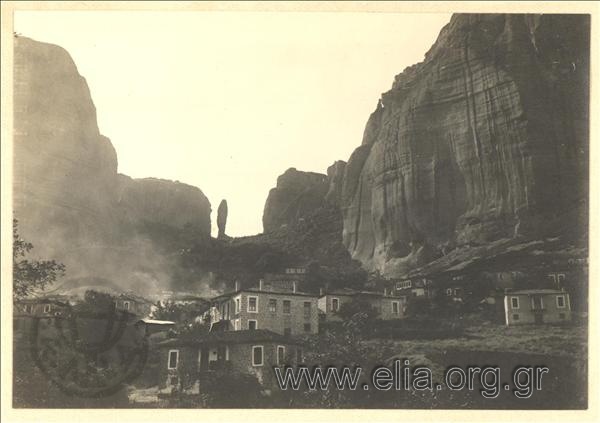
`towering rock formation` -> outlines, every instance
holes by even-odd
[[[46,258],[53,258],[66,263],[68,277],[92,276],[109,278],[120,282],[134,274],[150,278],[165,278],[163,265],[166,259],[143,232],[150,227],[157,232],[192,230],[200,236],[210,237],[210,203],[199,189],[181,183],[155,179],[133,179],[117,173],[117,155],[109,139],[99,133],[95,110],[86,81],[79,73],[69,54],[63,48],[22,37],[15,37],[14,57],[14,215],[19,221],[19,229],[24,238],[35,245],[34,253]]]
[[[390,275],[398,275],[431,259],[434,255],[458,245],[484,244],[501,238],[546,236],[586,225],[588,139],[589,15],[470,15],[454,15],[421,63],[407,68],[395,78],[392,89],[384,94],[367,122],[362,145],[355,150],[346,165],[341,197],[341,207],[344,217],[343,242],[352,255],[370,269],[379,269]]]
[[[317,173],[299,171],[294,168],[290,168],[283,174],[278,177],[276,187],[270,190],[264,209],[263,218],[263,227],[265,232],[269,232],[277,229],[283,225],[292,223],[312,212],[323,205],[324,199],[329,189],[329,183],[326,175]]]
[[[217,212],[218,239],[226,238],[226,226],[228,214],[228,207],[227,202],[224,198],[219,205]]]

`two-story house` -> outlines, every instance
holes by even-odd
[[[556,323],[565,322],[571,320],[571,308],[569,294],[564,291],[549,289],[531,289],[529,290],[510,291],[505,294],[504,299],[505,322],[507,326],[525,324],[533,324]]]
[[[153,304],[148,300],[144,298],[131,293],[123,293],[118,295],[115,299],[115,309],[120,311],[124,311],[132,314],[139,317],[145,317],[149,316],[153,308]]]
[[[346,288],[322,293],[318,301],[318,306],[325,321],[340,321],[341,317],[337,314],[344,304],[359,300],[365,301],[373,307],[377,313],[377,318],[384,320],[400,319],[406,317],[406,304],[407,300],[405,296],[397,296],[386,293],[388,292],[359,291]]]
[[[314,334],[318,332],[318,317],[317,296],[297,291],[297,284],[293,282],[290,289],[273,284],[267,285],[261,280],[258,287],[241,289],[236,285],[235,291],[216,297],[211,300],[212,305],[209,311],[209,320],[211,327],[211,331],[248,330],[266,329],[282,335],[293,335]]]
[[[434,292],[432,280],[424,277],[417,277],[415,278],[401,280],[394,282],[392,288],[395,294],[400,296],[430,298],[434,297]]]
[[[255,330],[216,332],[198,335],[191,333],[158,344],[160,356],[160,388],[164,393],[174,389],[193,394],[205,389],[210,389],[210,386],[203,386],[203,376],[212,371],[228,369],[256,376],[257,380],[266,388],[273,388],[277,386],[273,367],[282,367],[301,364],[303,357],[302,343],[294,338],[287,337],[269,330],[259,329]]]

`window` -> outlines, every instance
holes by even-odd
[[[286,336],[290,336],[291,334],[291,329],[290,327],[286,327],[285,329],[284,327],[284,335]]]
[[[248,323],[248,329],[251,330],[256,330],[257,328],[257,320],[249,320]]]
[[[283,300],[283,313],[286,314],[290,314],[291,312],[291,301],[289,300]]]
[[[399,314],[399,302],[397,301],[392,301],[392,314]]]
[[[252,365],[255,366],[262,366],[263,364],[263,346],[253,346],[252,349]]]
[[[250,313],[257,313],[258,311],[258,297],[254,296],[249,296],[248,299],[248,310],[246,310]]]
[[[168,369],[177,369],[178,362],[179,350],[170,350],[168,356]]]
[[[311,331],[311,324],[309,323],[305,323],[304,326],[304,332],[310,333]]]
[[[29,314],[31,314],[33,311],[33,305],[29,304],[25,306],[25,312]]]
[[[517,297],[511,297],[511,308],[514,309],[519,309],[519,298]]]
[[[412,281],[410,280],[406,280],[408,281],[401,281],[396,283],[396,289],[402,289],[411,288],[412,286]]]
[[[519,321],[519,316],[520,318],[519,314],[513,314],[513,320],[517,321],[518,319]]]
[[[277,349],[277,364],[279,365],[283,365],[285,360],[285,347],[283,346],[278,346]]]
[[[453,288],[447,288],[446,290],[446,294],[447,296],[451,296],[453,292],[452,289]]]
[[[241,320],[238,319],[234,320],[233,324],[234,328],[234,331],[240,330],[240,321]]]
[[[333,312],[337,312],[339,309],[339,299],[337,298],[332,298],[332,303],[331,307]]]
[[[311,316],[311,302],[304,302],[304,308],[303,306],[304,313],[304,317],[305,319],[309,319]]]
[[[50,313],[51,309],[51,305],[49,304],[45,304],[44,307],[43,312],[46,313]]]
[[[274,313],[276,313],[277,309],[277,300],[275,299],[269,299],[268,306],[268,308],[269,312]]]
[[[123,307],[125,310],[129,310],[130,308],[130,302],[128,301],[124,301],[123,303]]]
[[[561,296],[557,296],[556,299],[557,308],[565,308],[565,296],[563,295],[559,295]]]

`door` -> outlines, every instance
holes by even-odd
[[[209,365],[208,360],[209,352],[208,348],[204,347],[199,350],[199,371],[201,372],[209,370]]]
[[[543,303],[542,296],[540,295],[535,295],[533,296],[532,297],[532,308],[534,315],[534,320],[535,324],[542,324],[543,322]]]

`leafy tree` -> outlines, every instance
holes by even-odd
[[[179,304],[172,301],[158,301],[152,315],[154,319],[172,321],[186,326],[192,324],[196,323],[197,318],[201,316],[207,309],[209,305],[192,303],[188,304]]]
[[[345,320],[350,320],[354,318],[355,320],[359,317],[367,323],[372,322],[377,316],[377,310],[366,300],[362,298],[358,297],[359,298],[354,298],[349,302],[342,304],[337,314]]]
[[[55,282],[57,278],[64,276],[65,272],[65,266],[53,260],[29,260],[24,257],[34,248],[32,244],[24,240],[19,236],[18,229],[18,220],[13,218],[13,299],[18,300],[44,289]]]
[[[110,311],[114,310],[115,306],[115,297],[109,293],[101,292],[93,290],[87,290],[84,295],[84,302],[93,308],[104,311]]]

